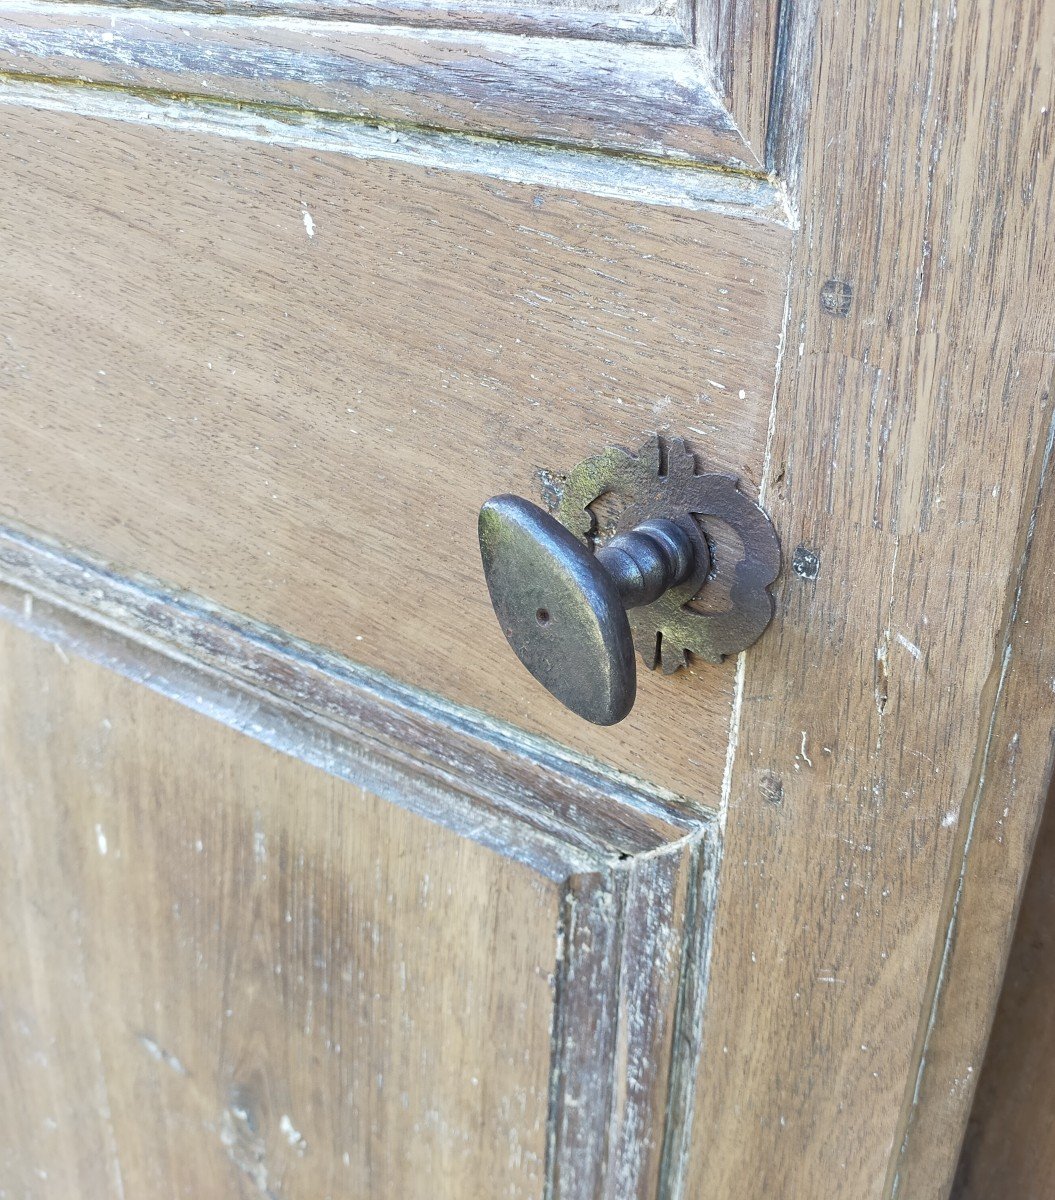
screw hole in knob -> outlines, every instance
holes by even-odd
[[[536,613],[536,620],[541,627],[545,627],[550,624],[551,618],[549,611],[545,608],[539,608]]]

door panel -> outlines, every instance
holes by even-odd
[[[779,333],[788,231],[776,226],[518,186],[107,122],[105,141],[91,119],[8,110],[0,150],[1,223],[11,232],[0,280],[21,301],[6,323],[0,354],[8,382],[0,457],[0,513],[453,699],[481,709],[696,799],[717,804],[732,696],[733,667],[706,667],[662,680],[643,670],[635,724],[605,731],[570,720],[514,661],[490,612],[476,541],[476,510],[489,495],[514,489],[537,499],[559,486],[560,473],[610,443],[636,448],[649,428],[670,428],[694,439],[708,465],[736,472],[753,492],[762,467]]]
[[[345,783],[289,759],[23,633],[3,636],[4,871],[0,906],[22,919],[5,923],[0,972],[6,1057],[0,1166],[11,1194],[108,1195],[119,1177],[128,1195],[207,1195],[223,1179],[230,1194],[367,1195],[371,1179],[384,1179],[391,1195],[463,1197],[478,1176],[501,1179],[504,1195],[542,1195],[559,890],[552,880]],[[30,696],[12,683],[34,679]]]
[[[0,385],[0,617],[43,640],[16,643],[4,681],[11,844],[38,846],[31,877],[0,895],[20,967],[1,990],[42,1022],[74,1030],[53,1068],[23,1054],[16,1024],[2,1042],[41,1123],[38,1068],[89,1092],[87,1161],[115,1162],[119,1121],[187,1112],[190,1071],[207,1079],[206,1101],[187,1118],[243,1190],[340,1187],[344,1153],[378,1200],[436,1181],[449,1160],[466,1200],[487,1200],[499,1186],[552,1200],[944,1199],[993,1009],[1029,847],[1051,768],[1050,578],[1055,318],[1051,312],[1055,5],[976,0],[915,10],[895,0],[728,0],[657,7],[380,5],[317,0],[102,6],[12,0],[0,14]],[[528,680],[509,654],[484,597],[474,532],[480,500],[509,490],[553,503],[568,466],[609,443],[635,447],[657,431],[686,435],[707,466],[735,472],[768,512],[785,548],[773,627],[738,663],[644,680],[636,709],[614,730],[583,729]],[[351,980],[321,1017],[314,945],[366,959],[376,988],[365,997]],[[198,974],[259,937],[221,1042],[207,1021],[229,979]],[[44,1182],[18,1107],[5,1163],[18,1182]],[[142,1010],[171,959],[168,994],[202,996],[205,1019]],[[484,1112],[462,1069],[477,1051],[492,1094],[517,1103]],[[266,813],[265,847],[289,845],[278,878],[255,856],[254,812]],[[315,1064],[313,1032],[340,1015],[342,1053]],[[109,759],[97,731],[113,710],[135,720]],[[424,871],[466,891],[447,908],[420,894]],[[172,896],[203,915],[186,943],[170,927]],[[428,1053],[418,1109],[391,1097]],[[339,905],[357,887],[380,946]],[[398,1014],[423,1038],[416,1058],[390,1032]],[[131,922],[134,935],[113,945],[96,917]],[[344,1065],[345,1027],[366,1047],[362,1064]],[[454,1016],[428,1006],[422,964]],[[141,803],[173,784],[172,813]],[[166,1194],[183,1161],[144,1184]],[[370,1119],[349,1131],[349,1090]],[[120,1126],[135,1165],[141,1130]],[[206,830],[199,858],[179,839]],[[479,1146],[458,1137],[476,1119]]]
[[[215,1164],[274,1195],[467,1196],[486,1178],[515,1196],[651,1197],[680,1149],[681,1123],[697,1061],[716,846],[715,824],[544,752],[527,756],[510,740],[336,660],[226,613],[137,584],[28,540],[5,538],[1,571],[3,783],[5,885],[0,910],[12,913],[0,977],[0,1043],[11,1057],[10,1130],[68,1119],[60,1140],[71,1155],[104,1153],[100,1171],[132,1173],[149,1195],[216,1194]],[[0,1180],[30,1179],[38,1164],[25,1138],[0,1140]],[[210,1149],[203,1162],[173,1168],[148,1150],[158,1138],[178,1163],[202,1137]],[[90,1172],[79,1194],[96,1196]]]

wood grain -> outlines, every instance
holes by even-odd
[[[478,1196],[479,1179],[498,1179],[509,1197],[542,1197],[544,1187],[555,937],[560,915],[560,890],[543,876],[190,713],[136,685],[2,627],[3,871],[0,877],[0,1016],[5,1065],[0,1169],[10,1194],[42,1197],[323,1195]]]
[[[672,1093],[659,1156],[656,1125],[606,1151],[604,1178],[695,1197],[938,1198],[946,1193],[992,1006],[1051,747],[1046,641],[1028,658],[1052,562],[1047,525],[1055,332],[1050,296],[1055,13],[1041,0],[1010,6],[987,0],[910,11],[891,0],[815,0],[784,9],[766,139],[802,225],[794,239],[775,226],[334,158],[305,147],[218,146],[206,137],[88,122],[69,115],[11,113],[0,148],[8,254],[0,294],[20,299],[4,317],[7,399],[0,450],[0,512],[425,688],[437,690],[720,810],[725,845],[706,1007],[700,974],[672,1000],[617,1000],[686,1050],[669,1078],[685,1083],[685,1062],[703,1050],[694,1090]],[[633,445],[655,427],[696,435],[707,463],[740,471],[774,515],[790,560],[773,631],[732,671],[646,683],[632,722],[609,734],[573,729],[516,677],[483,599],[471,535],[476,504],[493,491],[535,492],[602,440]],[[567,1154],[549,1159],[562,1188],[589,1190],[579,1171],[600,1159],[597,1121],[571,1092],[549,1109]],[[579,1079],[594,976],[583,970],[580,1007],[555,1042],[565,1075]],[[629,1131],[667,1085],[655,1077],[611,1107]],[[749,6],[728,6],[732,29],[743,17],[760,54],[774,35]],[[611,930],[583,900],[583,945],[605,946]],[[785,296],[788,304],[776,407],[766,436]],[[758,77],[732,74],[729,95],[755,96]],[[618,897],[620,912],[641,911],[628,884]],[[603,1054],[618,1059],[619,1037],[606,1025]]]
[[[775,166],[768,143],[773,103],[786,85],[787,64],[781,62],[782,23],[789,21],[790,7],[767,0],[714,0],[700,5],[697,20],[697,47],[713,62],[721,99],[736,123],[753,155],[768,167]],[[790,70],[798,74],[798,64],[790,64]]]
[[[570,149],[553,144],[510,140],[350,120],[338,115],[243,103],[236,105],[142,89],[125,89],[90,82],[35,81],[0,73],[0,103],[50,113],[121,122],[267,146],[458,173],[658,207],[674,207],[785,225],[787,214],[783,189],[771,178],[740,172],[720,172],[672,159]]]
[[[1001,752],[988,736],[1006,688],[1004,666],[1016,590],[1049,442],[1053,335],[1051,222],[1053,153],[1051,127],[1054,9],[1041,2],[1010,6],[982,0],[941,7],[823,1],[796,7],[788,57],[805,76],[787,109],[807,119],[781,142],[802,223],[793,265],[787,344],[764,494],[791,557],[774,634],[745,656],[738,741],[729,788],[724,854],[693,1142],[686,1163],[687,1195],[873,1197],[938,1195],[899,1185],[899,1150],[917,1084],[951,920],[968,822],[1007,803],[986,772]],[[1039,777],[1050,750],[1046,740],[1022,747],[1017,772]],[[1051,721],[1055,702],[1049,693],[1036,720]],[[949,1158],[928,1140],[915,1153]],[[960,1095],[959,1123],[965,1123],[969,1098]]]
[[[1055,809],[1049,796],[1023,897],[991,1037],[983,1064],[974,1068],[977,1089],[952,1195],[954,1200],[988,1200],[992,1197],[1014,1197],[1018,1200],[1047,1200],[1055,1190],[1055,1014],[1051,1001],[1055,985],[1055,943],[1051,934],[1055,917]],[[991,1000],[991,990],[984,990],[985,1000]]]
[[[84,657],[204,716],[198,738],[210,738],[208,717],[296,759],[305,774],[315,767],[375,801],[423,817],[538,876],[556,897],[557,920],[550,931],[552,1003],[545,1139],[545,1193],[571,1200],[648,1198],[656,1194],[677,1133],[667,1128],[668,1114],[683,1110],[699,1056],[695,1030],[704,993],[717,849],[713,819],[687,817],[669,804],[487,723],[479,723],[305,646],[276,639],[272,632],[236,617],[125,579],[7,534],[0,555],[0,616],[48,641],[62,662]],[[381,852],[370,839],[401,836],[397,828],[357,829],[364,860]],[[13,668],[6,677],[12,695],[36,686],[36,676]],[[456,916],[439,941],[478,940],[471,922],[460,927]],[[316,1086],[317,1105],[327,1112],[344,1105],[334,1086]],[[34,903],[32,891],[6,897],[16,925],[18,904]],[[378,1167],[371,1194],[388,1195],[389,1173]],[[497,962],[511,995],[521,990],[517,973]],[[197,901],[222,915],[224,908],[208,890]],[[435,1012],[436,1044],[442,1043],[448,1015]],[[393,915],[392,941],[412,914]],[[320,868],[330,889],[338,870],[329,862]],[[26,1156],[13,1146],[8,1159],[28,1170]],[[306,883],[312,905],[322,881]],[[179,802],[180,776],[166,780]],[[207,802],[222,810],[227,795],[214,795]],[[262,836],[276,823],[260,818]],[[54,663],[45,646],[37,654]]]
[[[0,7],[0,72],[157,89],[180,95],[200,95],[232,102],[263,102],[409,126],[486,133],[508,140],[527,139],[690,159],[757,172],[760,166],[715,92],[709,75],[692,47],[607,44],[588,40],[570,42],[558,37],[354,24],[349,22],[70,4],[54,0],[4,0]]]
[[[748,492],[760,477],[783,300],[788,232],[785,228],[311,153],[11,109],[0,132],[0,221],[7,251],[2,259],[4,404],[0,413],[0,513],[457,701],[488,712],[697,800],[718,804],[733,686],[733,664],[668,679],[643,677],[633,721],[604,732],[565,716],[512,658],[490,609],[476,545],[476,513],[487,496],[511,490],[537,498],[546,479],[609,443],[636,447],[652,429],[688,436],[706,464],[739,473]]]
[[[991,1090],[975,1102],[974,1114],[984,1127],[980,1136],[968,1130],[963,1164],[971,1164],[977,1149],[979,1169],[966,1195],[1029,1197],[1030,1135],[1021,1121],[1001,1122],[997,1114],[1002,1106],[1018,1105],[1031,1087],[1024,1077],[1019,1090],[1010,1063],[1028,1058],[1039,1076],[1039,1064],[1050,1060],[1043,1047],[1046,1026],[1040,1008],[1050,1004],[1050,992],[1033,993],[1032,971],[1046,969],[1035,954],[1048,895],[1053,833],[1043,833],[1034,864],[1026,913],[1014,930],[1055,760],[1055,723],[1051,704],[1055,685],[1055,634],[1051,620],[1052,585],[1055,580],[1055,499],[1050,448],[1038,503],[1027,525],[1018,581],[1006,619],[1009,629],[998,694],[984,749],[984,776],[960,825],[960,867],[954,874],[938,980],[920,1050],[920,1068],[904,1132],[897,1173],[900,1196],[945,1198],[964,1131],[964,1118],[980,1076],[990,1028],[997,1013],[995,1059]],[[1037,1166],[1034,1195],[1050,1194],[1055,1175]],[[1023,1186],[996,1187],[994,1183],[1003,1169],[1014,1172]],[[1006,982],[1003,968],[1011,951],[1013,964]],[[980,1164],[992,1159],[992,1170]]]

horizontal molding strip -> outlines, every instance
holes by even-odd
[[[753,174],[709,169],[640,156],[596,152],[367,122],[331,114],[283,108],[279,106],[218,103],[208,99],[77,82],[54,82],[0,72],[0,104],[151,126],[192,134],[235,138],[269,145],[294,147],[364,159],[380,159],[407,166],[469,173],[531,186],[565,189],[617,200],[716,213],[786,226],[788,217],[782,189],[771,180]]]
[[[507,139],[537,139],[568,146],[639,153],[759,172],[761,168],[714,89],[708,64],[692,47],[663,47],[493,33],[281,17],[256,17],[38,0],[0,0],[0,71],[152,89],[247,104],[275,104],[354,117],[400,122],[450,133],[479,133]]]
[[[110,6],[214,14],[241,15],[267,18],[275,16],[372,24],[394,24],[421,29],[468,29],[509,34],[689,47],[692,16],[685,1],[673,11],[656,11],[657,5],[642,6],[641,11],[593,10],[542,3],[511,5],[493,0],[477,0],[463,4],[439,0],[147,0],[97,0]],[[82,0],[60,0],[64,3],[78,3]]]
[[[604,869],[716,833],[715,814],[477,713],[468,711],[189,595],[167,591],[151,581],[119,577],[98,563],[11,528],[0,527],[0,617],[149,687],[262,742],[366,788],[385,799],[561,880],[576,872]]]

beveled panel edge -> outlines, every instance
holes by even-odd
[[[66,550],[39,535],[0,525],[0,616],[142,683],[286,753],[293,754],[508,855],[533,864],[540,853],[561,880],[571,871],[596,870],[700,836],[714,837],[717,818],[712,811],[484,715],[453,704],[189,594],[168,590],[151,579],[120,577],[94,558]]]
[[[429,130],[395,128],[341,116],[268,105],[230,104],[142,89],[127,89],[83,82],[41,80],[0,71],[0,104],[93,119],[114,120],[186,133],[233,138],[271,146],[300,148],[365,160],[379,159],[407,166],[472,174],[529,186],[569,190],[605,198],[741,218],[786,227],[789,221],[782,186],[760,176],[676,164],[662,159],[516,142]]]
[[[694,47],[604,43],[596,41],[275,16],[269,17],[133,8],[55,0],[1,0],[0,5],[0,70],[11,75],[148,89],[235,104],[267,104],[460,135],[484,135],[506,143],[540,141],[553,145],[636,154],[765,176],[765,170],[716,91],[708,61]]]
[[[686,11],[690,0],[682,0],[669,12],[633,12],[579,8],[565,9],[543,3],[523,3],[513,7],[495,0],[478,0],[460,5],[451,0],[144,0],[95,0],[112,7],[150,9],[218,15],[238,15],[262,17],[285,16],[305,19],[400,25],[418,29],[474,29],[487,32],[665,46],[691,46],[691,22]],[[74,5],[82,0],[56,0]]]
[[[556,981],[558,1000],[555,1013],[547,1159],[547,1200],[675,1200],[682,1195],[684,1146],[701,1052],[700,1040],[720,853],[718,839],[699,838],[628,860],[607,878],[587,873],[565,883]]]

